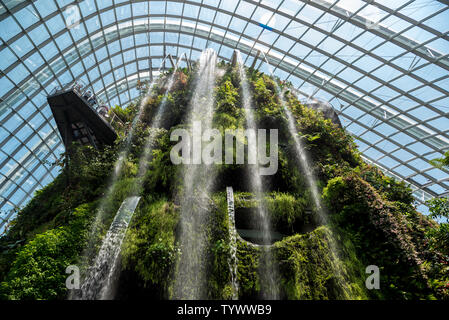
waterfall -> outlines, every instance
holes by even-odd
[[[272,239],[270,223],[263,197],[263,192],[262,181],[259,172],[259,167],[257,163],[255,166],[249,165],[250,184],[255,196],[259,203],[257,220],[262,230],[263,242],[267,245],[271,243]],[[261,278],[264,282],[267,288],[263,293],[265,299],[279,299],[279,291],[277,281],[278,271],[275,265],[271,250],[269,246],[261,246],[262,252],[261,258],[263,263],[263,266],[261,272]],[[257,130],[257,128],[254,117],[254,112],[252,108],[253,103],[252,100],[249,85],[240,52],[237,51],[238,64],[242,94],[243,105],[245,112],[247,129]]]
[[[230,247],[230,256],[228,260],[229,270],[230,268],[231,281],[231,285],[233,294],[232,296],[233,300],[238,300],[238,294],[239,286],[238,288],[237,269],[238,264],[237,255],[237,239],[235,224],[235,212],[233,191],[233,187],[227,187],[226,191],[227,191],[228,216],[229,222]]]
[[[133,196],[125,199],[116,215],[104,240],[94,263],[94,267],[89,272],[83,283],[81,299],[85,300],[100,299],[114,299],[113,285],[114,275],[117,270],[118,262],[121,246],[126,230],[131,219],[140,197]],[[132,194],[138,194],[142,185],[144,175],[147,169],[151,155],[152,147],[157,131],[150,131],[146,139],[143,153],[139,162],[138,178],[132,188]],[[142,114],[146,99],[149,95],[155,82],[151,83],[146,97],[142,100],[137,114],[133,121],[131,132],[127,137],[125,150],[121,152],[117,161],[114,176],[116,181],[118,177],[125,159],[127,158],[135,127]],[[174,82],[175,75],[180,59],[178,59],[173,71],[168,80],[167,85],[167,89],[150,126],[152,128],[159,128],[168,99],[168,94],[171,90]],[[134,202],[136,202],[130,215],[124,215],[123,211],[130,207],[131,209]],[[98,214],[94,223],[98,223]],[[107,197],[102,198],[107,200]]]
[[[317,212],[317,222],[323,224],[328,224],[328,216],[322,204],[317,184],[310,165],[310,162],[307,151],[304,146],[302,141],[298,135],[295,120],[285,101],[282,93],[278,85],[275,81],[283,109],[287,117],[290,134],[294,139],[296,156],[301,166],[302,170],[305,174],[307,183],[311,192],[312,196]],[[349,286],[345,279],[343,267],[341,260],[339,258],[340,249],[339,248],[333,231],[331,230],[329,241],[329,249],[330,253],[333,257],[334,263],[332,267],[336,276],[336,280],[348,300],[352,298],[348,293]]]
[[[178,261],[174,278],[174,286],[173,299],[206,299],[206,259],[205,255],[207,246],[206,221],[211,209],[210,191],[213,187],[216,175],[213,165],[201,164],[186,164],[183,168],[182,178],[184,182],[180,202],[180,227],[178,235],[181,253]],[[196,82],[186,123],[200,122],[203,130],[211,129],[214,111],[214,97],[213,93],[215,85],[217,55],[212,49],[206,49],[201,55],[196,76]],[[192,153],[192,158],[198,157],[194,146]]]
[[[102,197],[98,206],[94,220],[89,228],[88,241],[86,246],[81,255],[82,259],[88,263],[90,263],[90,257],[94,251],[97,240],[97,236],[101,229],[105,213],[105,209],[112,195],[117,182],[123,168],[124,161],[127,159],[131,145],[131,142],[135,132],[135,129],[142,115],[146,101],[151,95],[152,89],[156,80],[155,80],[150,83],[149,88],[146,94],[142,99],[135,117],[134,118],[123,147],[122,148],[114,165],[114,169],[108,183],[105,194]],[[74,292],[70,292],[67,299],[76,299],[78,298]]]
[[[117,182],[123,168],[124,161],[127,159],[131,145],[132,140],[134,136],[136,127],[142,115],[148,99],[152,94],[152,90],[157,80],[155,78],[149,85],[145,96],[143,96],[140,102],[137,113],[132,122],[130,130],[128,132],[124,145],[119,153],[118,157],[114,165],[114,169],[108,183],[105,193],[100,201],[94,221],[90,227],[87,245],[81,256],[89,262],[89,257],[94,249],[98,234],[101,228],[105,212],[105,209],[112,195]],[[161,72],[162,64],[158,71]],[[163,61],[168,58],[166,56]]]
[[[320,194],[313,171],[311,168],[309,156],[307,151],[304,146],[304,145],[297,132],[296,121],[284,98],[283,92],[275,79],[272,68],[265,54],[261,51],[263,53],[265,61],[269,68],[270,73],[274,80],[276,91],[285,114],[287,118],[289,132],[294,140],[296,158],[298,159],[300,166],[306,177],[307,184],[312,195],[313,201],[317,211],[317,222],[324,224],[328,224],[328,217],[321,200]],[[330,252],[333,256],[335,263],[333,266],[335,274],[338,276],[337,281],[342,289],[348,288],[348,284],[345,279],[342,263],[339,259],[339,249],[332,231],[329,241],[329,248]],[[352,298],[348,295],[346,290],[343,290],[348,299]]]
[[[93,267],[89,268],[88,274],[83,283],[81,289],[81,300],[108,299],[112,297],[111,287],[116,269],[117,261],[125,234],[130,221],[141,198],[134,196],[125,199],[119,209],[107,233],[94,263]]]
[[[327,216],[323,209],[320,197],[320,193],[317,186],[316,179],[313,174],[310,164],[309,156],[304,146],[302,141],[297,134],[297,130],[294,117],[289,109],[285,100],[282,92],[276,80],[274,80],[276,90],[282,106],[283,110],[287,117],[289,133],[293,137],[295,144],[295,148],[296,156],[299,161],[302,170],[306,176],[306,180],[310,190],[312,194],[313,201],[318,213],[319,222],[323,223],[327,223]],[[271,76],[275,79],[272,68],[264,52],[260,51],[263,54],[265,62],[267,63]]]
[[[312,196],[318,215],[318,221],[324,224],[327,223],[327,216],[323,208],[317,184],[310,165],[310,161],[306,150],[301,139],[300,139],[298,135],[294,117],[291,112],[287,106],[282,94],[276,82],[275,83],[278,90],[279,96],[282,106],[283,110],[287,117],[289,131],[294,140],[295,144],[295,148],[296,156],[301,166],[302,170],[305,174],[307,183],[311,192]]]
[[[317,212],[317,222],[324,224],[328,224],[328,216],[322,204],[317,184],[310,165],[310,162],[307,151],[304,146],[302,141],[298,135],[295,120],[285,101],[282,93],[278,85],[275,81],[283,109],[287,117],[290,134],[294,139],[295,145],[296,156],[299,160],[302,170],[305,174],[307,183],[311,192],[312,196]],[[345,279],[343,267],[341,260],[339,258],[339,254],[340,250],[335,238],[334,232],[331,230],[329,241],[329,249],[330,253],[333,257],[334,263],[332,267],[336,276],[336,280],[346,297],[347,300],[353,298],[348,294],[349,286]]]
[[[176,72],[181,58],[179,58],[174,68],[173,72],[170,76],[167,82],[167,89],[159,105],[156,113],[154,117],[151,122],[150,127],[156,129],[160,127],[163,115],[165,111],[168,100],[168,95],[172,88],[174,83],[175,77]],[[143,177],[146,171],[148,166],[148,162],[151,158],[152,146],[157,134],[157,130],[149,131],[149,134],[146,139],[142,155],[140,159],[139,164],[138,177],[141,178]],[[139,192],[140,185],[134,187],[134,192]],[[141,184],[141,182],[138,183]]]

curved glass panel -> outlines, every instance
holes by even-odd
[[[439,1],[399,1],[323,0],[303,1],[291,0],[273,1],[267,0],[135,1],[0,0],[0,208],[3,219],[11,217],[14,208],[23,206],[35,191],[52,181],[59,172],[54,163],[65,150],[45,98],[55,87],[75,80],[82,80],[110,105],[125,105],[138,96],[137,83],[154,76],[166,53],[178,57],[185,52],[190,60],[196,60],[203,48],[213,48],[221,59],[230,60],[234,49],[240,50],[248,66],[253,65],[264,73],[272,69],[279,78],[292,82],[301,98],[307,99],[314,97],[328,100],[339,114],[343,125],[355,138],[365,159],[378,166],[388,174],[410,183],[418,201],[423,202],[430,197],[448,195],[449,172],[435,168],[428,162],[449,150],[449,6]],[[259,49],[266,54],[267,61],[258,53]]]

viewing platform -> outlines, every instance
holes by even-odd
[[[47,98],[49,104],[65,146],[69,146],[73,142],[78,142],[84,145],[89,144],[97,148],[103,145],[112,145],[116,139],[117,135],[111,124],[107,121],[109,108],[89,89],[84,89],[82,82],[74,82],[60,88],[55,88]]]

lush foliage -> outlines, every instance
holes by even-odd
[[[448,298],[449,229],[447,221],[438,224],[416,211],[411,191],[403,182],[399,182],[363,162],[350,135],[317,112],[301,104],[289,88],[291,84],[281,83],[253,69],[248,74],[257,124],[261,128],[279,128],[279,169],[275,175],[262,178],[266,193],[263,201],[268,211],[272,228],[285,237],[269,248],[276,258],[282,298],[294,299],[409,299]],[[180,254],[179,223],[179,197],[182,191],[181,168],[173,165],[170,159],[170,134],[174,129],[189,126],[185,123],[195,79],[186,68],[175,73],[173,90],[168,91],[167,80],[171,71],[155,83],[150,92],[124,108],[117,106],[111,110],[120,120],[117,144],[99,151],[89,147],[73,146],[63,162],[60,176],[37,194],[20,212],[6,236],[0,239],[0,293],[2,299],[65,299],[65,268],[72,263],[87,268],[122,201],[133,192],[136,181],[142,186],[138,191],[143,198],[127,231],[121,253],[121,272],[118,282],[120,297],[171,298],[173,288],[173,277]],[[225,189],[228,185],[234,187],[236,213],[259,206],[248,183],[246,165],[227,165],[216,166],[217,176],[210,205],[210,212],[204,226],[207,236],[206,260],[207,278],[207,297],[213,299],[229,299],[233,295],[229,265],[231,241]],[[221,62],[215,90],[214,126],[223,132],[227,129],[244,129],[246,124],[242,104],[238,69]],[[239,298],[258,298],[265,289],[260,275],[263,265],[261,247],[239,238],[237,244]],[[305,178],[305,173],[301,171],[282,105],[283,99],[294,116],[299,136],[310,155],[313,171],[324,200],[329,220],[324,226],[317,222],[317,211]],[[375,264],[381,268],[381,290],[367,290],[364,283],[366,266]],[[432,217],[441,220],[449,218],[449,200],[435,198],[429,204]],[[137,177],[139,164],[149,134],[156,136],[144,176]],[[129,145],[122,172],[110,189],[111,177],[119,152]],[[166,103],[160,128],[151,128],[156,112],[162,101]],[[89,234],[94,216],[99,222],[98,234],[93,237]],[[448,155],[434,163],[441,166],[448,165]],[[150,88],[142,86],[144,94]]]
[[[429,271],[432,275],[432,286],[443,296],[449,299],[449,198],[435,198],[428,201],[427,204],[429,206],[430,216],[440,222],[440,224],[434,228],[430,228],[426,234],[426,239],[432,252],[437,253],[429,263]],[[449,151],[447,151],[443,158],[434,159],[432,162],[436,167],[441,168],[449,169]]]
[[[435,159],[431,161],[435,167],[442,168],[444,167],[449,168],[449,151],[446,151],[445,155],[444,153],[444,157]]]
[[[410,221],[398,205],[382,198],[376,190],[368,183],[355,174],[331,179],[324,191],[323,195],[332,211],[332,218],[334,222],[343,233],[349,237],[354,244],[361,261],[379,266],[382,273],[381,286],[385,288],[382,292],[386,298],[402,297],[407,298],[428,298],[427,276],[423,267],[423,259],[416,247],[421,244],[412,240],[422,241],[424,239],[412,239],[412,231],[409,225]]]
[[[280,270],[283,276],[281,280],[285,294],[288,299],[367,299],[367,291],[362,280],[362,265],[354,253],[350,243],[344,243],[339,258],[333,249],[336,245],[331,231],[327,227],[322,226],[307,234],[299,234],[286,238],[283,241],[275,243],[276,255],[279,261]]]
[[[175,242],[174,229],[178,219],[174,204],[169,202],[165,198],[156,199],[150,194],[145,200],[145,205],[141,206],[135,216],[132,224],[127,233],[126,239],[122,247],[122,261],[124,270],[130,269],[137,272],[144,285],[147,283],[162,289],[158,292],[160,298],[164,297],[165,292],[167,292],[169,285],[169,277],[172,266],[176,258],[177,252],[175,248]]]
[[[1,282],[0,293],[4,298],[13,299],[64,299],[67,292],[65,285],[65,280],[67,276],[65,272],[67,266],[74,264],[77,260],[77,255],[82,248],[86,240],[86,226],[92,211],[92,205],[85,204],[76,209],[71,216],[68,225],[49,230],[36,236],[19,251],[5,282]]]

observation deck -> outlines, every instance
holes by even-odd
[[[109,117],[108,112],[109,108],[89,89],[84,89],[84,85],[80,82],[74,82],[62,87],[58,87],[53,90],[47,98],[49,104],[62,139],[65,146],[70,146],[72,142],[78,142],[84,145],[89,144],[97,148],[103,145],[112,145],[116,139],[117,135],[114,129],[106,119]]]

